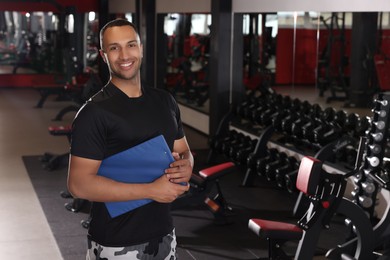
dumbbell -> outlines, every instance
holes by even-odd
[[[246,165],[248,156],[252,153],[255,148],[256,144],[257,144],[257,140],[251,140],[248,146],[244,147],[241,149],[239,149],[232,154],[231,153],[231,158],[239,165]]]
[[[361,117],[356,126],[355,131],[355,135],[356,137],[365,136],[367,131],[371,128],[370,118],[366,116],[365,117]]]
[[[64,206],[68,211],[74,212],[78,212],[87,204],[87,200],[83,199],[75,198],[73,198],[72,202],[65,203]]]
[[[276,154],[276,156],[275,160],[272,161],[267,164],[265,168],[265,176],[268,181],[274,181],[275,179],[275,173],[276,169],[282,166],[287,163],[287,159],[288,157],[286,153],[284,152],[280,152]]]
[[[296,170],[299,168],[299,164],[296,158],[294,157],[289,156],[288,158],[287,156],[286,162],[284,165],[276,169],[275,170],[275,179],[276,183],[279,188],[284,188],[286,185],[285,177],[286,175],[294,170]]]
[[[347,145],[341,149],[334,151],[335,159],[336,159],[336,163],[345,163],[350,166],[353,167],[355,163],[357,155],[357,150],[354,146],[350,145]]]
[[[260,121],[261,122],[258,122],[264,126],[268,126],[272,124],[272,118],[274,117],[278,114],[283,112],[283,110],[281,111],[282,110],[278,107],[271,107],[269,108],[263,112],[261,116],[259,117]]]
[[[351,113],[349,114],[348,114],[345,120],[344,128],[347,132],[351,132],[353,136],[353,133],[355,130],[360,119],[358,114],[356,113]]]
[[[287,111],[286,109],[284,113],[279,113],[272,118],[272,125],[276,132],[282,132],[283,130],[282,125],[283,119],[284,119],[288,116]]]
[[[291,135],[297,138],[303,138],[304,136],[302,129],[304,125],[305,125],[311,121],[310,118],[304,116],[297,119],[297,120],[292,123],[291,128]]]
[[[314,104],[314,106],[313,104],[310,112],[310,116],[313,118],[321,118],[323,111],[320,105],[318,104]]]
[[[291,110],[295,112],[299,112],[301,108],[302,101],[300,99],[296,98],[292,100],[291,105]]]
[[[323,146],[335,140],[341,136],[342,132],[342,131],[341,127],[336,124],[332,122],[328,123],[324,122],[321,126],[318,127],[313,130],[315,142]]]
[[[293,194],[299,191],[298,190],[296,187],[296,183],[298,171],[298,169],[297,169],[285,174],[284,178],[286,191],[287,190],[289,193]]]
[[[243,118],[245,118],[249,107],[252,106],[253,106],[257,103],[255,98],[253,98],[251,99],[245,100],[237,106],[236,110],[235,111],[236,116]]]
[[[346,120],[348,116],[348,113],[346,111],[342,110],[339,110],[335,113],[334,120],[332,120],[342,128],[345,126]]]
[[[265,101],[263,97],[259,96],[254,99],[252,103],[246,106],[242,109],[241,116],[244,120],[245,119],[252,121],[254,120],[253,115],[253,111],[255,111],[259,109],[264,109],[264,107],[268,107],[268,105],[267,101]]]
[[[284,98],[282,94],[278,94],[274,93],[276,94],[272,95],[270,99],[268,99],[272,101],[270,103],[276,104],[278,105],[282,104]]]
[[[286,95],[284,96],[283,97],[281,101],[282,107],[287,108],[285,109],[290,108],[291,108],[292,104],[292,101],[290,96]]]
[[[230,145],[228,151],[227,149],[225,155],[229,158],[233,159],[237,156],[236,155],[240,150],[245,149],[249,147],[252,149],[252,140],[249,136],[245,136],[241,138],[236,142],[232,142]]]
[[[257,160],[261,157],[256,153],[254,152],[250,152],[252,153],[248,154],[246,161],[246,165],[247,169],[249,169],[254,172],[255,170],[256,172],[256,164]]]
[[[314,137],[314,129],[321,125],[322,123],[322,121],[318,118],[312,118],[311,120],[304,125],[302,127],[302,137],[310,142],[315,142]]]
[[[235,114],[238,116],[243,117],[245,116],[245,110],[248,106],[253,105],[256,99],[254,93],[255,92],[252,92],[246,96],[245,100],[240,103],[235,110]]]
[[[211,149],[212,149],[217,152],[222,153],[222,147],[224,143],[228,143],[238,138],[238,132],[235,130],[230,130],[227,135],[226,137],[217,136],[211,139],[210,145]]]
[[[336,113],[336,110],[335,109],[331,107],[326,107],[328,108],[324,109],[323,114],[322,112],[321,119],[325,122],[330,122],[334,121]]]
[[[261,118],[264,112],[268,110],[269,109],[269,105],[265,102],[261,104],[252,111],[250,120],[255,124],[262,124],[262,122]]]
[[[222,142],[221,149],[221,153],[229,157],[230,149],[232,146],[236,146],[242,143],[244,140],[246,136],[243,133],[239,132],[234,138],[230,140],[223,143]]]
[[[279,153],[277,149],[273,148],[271,148],[267,150],[267,155],[261,158],[258,158],[256,162],[256,171],[259,176],[265,176],[266,166],[269,162],[271,162],[276,159],[277,154]]]
[[[293,122],[296,121],[299,116],[299,114],[292,112],[292,113],[283,119],[281,123],[281,126],[283,133],[290,135],[291,135],[291,127]]]
[[[299,110],[301,114],[305,114],[306,115],[310,114],[310,113],[312,109],[312,105],[306,100],[302,102],[300,106],[300,109]]]

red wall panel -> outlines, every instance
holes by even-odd
[[[53,4],[49,1],[45,2],[43,1],[39,2],[31,1],[33,2],[26,1],[20,2],[22,1],[2,1],[0,5],[0,10],[5,11],[11,11],[30,12],[37,11],[50,12],[48,11],[57,12],[61,11],[57,7],[75,6],[78,13],[79,12],[98,11],[98,6],[99,0],[85,0],[81,1],[75,0],[59,0],[55,1],[51,1],[55,3]]]
[[[317,42],[317,30],[313,29],[296,29],[296,42],[294,47],[294,28],[279,28],[278,30],[276,52],[276,68],[275,83],[280,85],[287,84],[315,85],[316,77],[317,61],[319,56],[326,46],[329,35],[329,30],[320,30],[320,35],[318,45]],[[336,40],[333,45],[332,50],[331,61],[332,67],[337,67],[340,60],[340,49],[341,43]],[[351,31],[346,29],[345,32],[345,43],[346,47],[345,54],[349,58],[351,43],[350,45]],[[345,72],[348,76],[349,70],[348,65]],[[334,37],[337,37],[338,33],[334,31]],[[317,48],[318,50],[318,58],[317,55]],[[294,51],[295,53],[295,61],[294,58]],[[293,76],[293,70],[295,71]]]

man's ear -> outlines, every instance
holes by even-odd
[[[107,62],[104,51],[101,49],[100,48],[99,53],[105,63],[107,63]]]

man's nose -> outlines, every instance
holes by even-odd
[[[129,56],[129,52],[125,49],[127,48],[121,48],[119,55],[120,59],[127,59]]]

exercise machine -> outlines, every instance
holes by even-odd
[[[190,190],[184,195],[172,203],[172,209],[180,208],[186,205],[205,205],[212,213],[214,217],[214,223],[220,225],[232,223],[230,218],[233,214],[233,210],[229,205],[223,194],[221,185],[220,184],[220,179],[236,170],[235,164],[232,162],[224,162],[200,170],[198,173],[193,173],[189,183],[190,183]]]
[[[296,224],[260,219],[251,219],[248,227],[259,236],[268,240],[270,244],[269,259],[278,259],[279,256],[288,257],[281,249],[281,245],[288,240],[299,240],[294,259],[312,259],[315,254],[316,246],[322,231],[328,229],[332,223],[332,219],[342,215],[349,230],[348,238],[342,243],[326,251],[325,256],[330,259],[387,259],[388,255],[385,247],[384,254],[377,251],[388,244],[390,236],[389,226],[390,222],[389,210],[390,206],[390,180],[384,166],[388,136],[390,104],[390,93],[382,93],[377,96],[373,110],[374,114],[371,123],[371,127],[360,140],[354,169],[346,174],[330,173],[324,170],[318,159],[304,157],[301,162],[296,183],[297,188],[306,195],[310,202],[306,212]],[[375,212],[379,191],[383,196],[383,200],[386,204],[381,218],[377,220]],[[344,198],[347,182],[352,179],[355,187],[352,193],[352,199]]]
[[[376,250],[389,241],[390,237],[390,232],[389,228],[390,220],[390,216],[389,212],[390,206],[390,181],[387,170],[384,167],[385,159],[388,155],[386,151],[388,144],[388,132],[390,121],[389,112],[390,114],[390,92],[379,93],[374,103],[372,123],[365,139],[365,154],[361,169],[354,177],[355,189],[351,192],[354,198],[354,202],[361,207],[361,210],[365,213],[373,228],[374,238],[373,242]],[[338,257],[343,254],[348,254],[353,256],[352,252],[356,249],[357,238],[354,238],[340,245],[333,249],[329,250],[327,256],[332,259]],[[382,216],[378,220],[376,210],[378,206],[378,195],[383,195],[383,200],[386,204]],[[363,227],[354,225],[356,231]]]
[[[321,20],[328,30],[328,39],[325,47],[321,54],[318,65],[318,69],[319,73],[317,81],[318,87],[320,91],[320,96],[322,97],[327,89],[329,89],[332,95],[326,99],[328,103],[334,100],[339,101],[345,101],[348,97],[348,78],[345,72],[346,68],[348,65],[348,58],[346,54],[345,17],[345,13],[343,11],[341,14],[333,12],[329,18],[327,19],[321,16]],[[337,48],[340,53],[333,53]],[[342,93],[342,96],[338,96],[337,93]]]
[[[326,172],[323,168],[323,162],[313,157],[306,156],[302,158],[299,168],[296,185],[298,190],[305,194],[310,202],[306,212],[296,224],[287,222],[277,221],[255,218],[250,219],[248,225],[249,229],[262,238],[268,240],[269,246],[269,254],[267,259],[292,259],[301,260],[312,259],[317,253],[317,245],[322,231],[330,227],[332,218],[337,214],[347,217],[354,225],[360,227],[355,231],[357,248],[355,255],[356,259],[372,259],[374,233],[371,227],[370,222],[366,215],[358,205],[347,199],[343,196],[347,185],[347,179],[357,172],[353,171],[345,175]],[[299,241],[294,256],[288,255],[283,251],[282,247],[284,243],[291,240]]]

